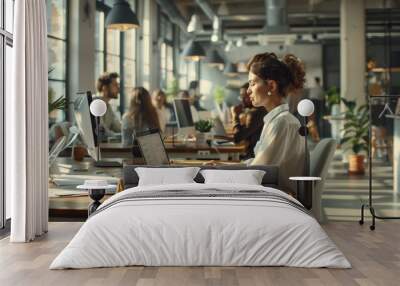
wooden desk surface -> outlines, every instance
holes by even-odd
[[[208,151],[211,153],[241,153],[246,150],[246,146],[243,144],[239,144],[231,146],[227,145],[210,146],[200,147],[195,145],[195,143],[191,143],[186,145],[180,145],[178,141],[176,144],[166,143],[165,146],[167,152],[184,153],[191,153],[204,150],[204,151]],[[131,153],[132,146],[124,146],[120,143],[102,143],[101,146],[101,151],[106,153],[119,152],[127,152]]]
[[[53,217],[61,217],[80,218],[85,219],[87,216],[87,210],[88,206],[92,201],[86,192],[82,191],[77,191],[74,185],[66,186],[58,186],[51,182],[49,182],[49,214]],[[57,158],[57,162],[59,169],[59,174],[75,175],[79,176],[86,175],[103,175],[112,176],[118,178],[122,178],[122,168],[98,168],[93,166],[93,160],[89,158],[85,158],[83,162],[77,162],[69,158]],[[173,160],[172,165],[179,166],[201,166],[209,160]],[[140,165],[144,163],[143,160],[123,160],[124,165]],[[221,163],[228,164],[239,164],[239,161],[229,161]],[[74,168],[86,169],[79,171],[74,171]],[[107,195],[101,200],[103,201],[111,195]],[[57,174],[51,173],[50,176],[51,177]]]

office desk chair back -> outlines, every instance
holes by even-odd
[[[140,132],[135,132],[134,138],[137,140],[140,150],[145,161],[146,165],[169,165],[170,163],[169,158],[167,153],[160,133],[158,129],[152,129]]]
[[[322,211],[322,202],[321,198],[323,190],[325,179],[328,173],[329,167],[331,162],[333,158],[336,147],[336,140],[330,138],[326,138],[321,140],[311,152],[310,155],[310,175],[313,176],[320,177],[321,181],[316,182],[313,190],[313,194],[312,211],[315,217],[319,222],[323,222],[325,219],[324,215]]]

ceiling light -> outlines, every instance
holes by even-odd
[[[217,12],[217,14],[221,16],[225,16],[229,15],[229,10],[225,1],[223,1],[219,6]]]
[[[233,41],[231,40],[229,40],[225,48],[225,51],[228,52],[232,50],[233,46]]]
[[[203,27],[201,23],[200,18],[197,14],[193,14],[189,23],[187,27],[187,32],[192,33],[197,33],[203,31]]]
[[[135,13],[131,9],[129,3],[124,0],[116,0],[112,8],[108,14],[106,20],[106,27],[109,29],[114,29],[123,31],[128,30],[134,28],[139,28],[140,26],[139,22]]]
[[[210,66],[218,67],[225,64],[224,60],[220,55],[217,50],[213,49],[207,54],[206,61]]]
[[[184,49],[182,53],[182,56],[187,60],[194,61],[198,61],[203,58],[205,57],[205,53],[202,47],[199,43],[194,40],[190,40]]]
[[[232,77],[237,76],[238,74],[237,66],[234,64],[229,62],[226,66],[224,70],[224,72],[227,76]]]

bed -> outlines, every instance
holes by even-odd
[[[265,171],[261,185],[205,183],[200,172],[195,179],[196,183],[174,184],[164,184],[148,186],[138,186],[139,179],[134,166],[125,166],[124,171],[125,190],[108,199],[99,208],[84,224],[72,240],[50,265],[50,269],[113,267],[137,265],[152,266],[273,266],[351,268],[350,263],[313,217],[297,200],[278,189],[278,168],[273,166],[251,166]],[[231,166],[224,166],[224,169],[236,168]],[[202,167],[209,169],[213,167]]]

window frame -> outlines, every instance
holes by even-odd
[[[166,90],[172,82],[168,82],[168,74],[172,73],[173,80],[179,80],[177,76],[176,69],[177,71],[176,64],[176,57],[175,52],[176,48],[175,44],[176,32],[176,28],[174,24],[165,13],[162,12],[161,7],[158,6],[158,28],[159,50],[160,52],[158,56],[160,65],[159,70],[160,88]],[[162,25],[162,18],[171,28],[172,38],[168,39],[165,30],[166,25]],[[161,53],[163,44],[166,46],[164,67],[163,68]],[[172,68],[168,68],[169,57],[168,59],[169,53],[171,57]],[[170,49],[170,53],[169,52],[168,49]]]
[[[64,42],[65,46],[65,70],[64,79],[54,78],[51,77],[51,72],[48,76],[48,83],[52,82],[59,83],[64,83],[64,95],[67,103],[70,101],[69,88],[69,49],[68,51],[69,45],[69,35],[70,31],[69,18],[69,1],[65,0],[65,7],[66,11],[65,16],[65,39],[59,38],[59,37],[47,34],[47,39],[50,39]],[[64,120],[70,121],[69,104],[66,104],[63,114]],[[50,4],[51,0],[46,3],[46,6]]]

